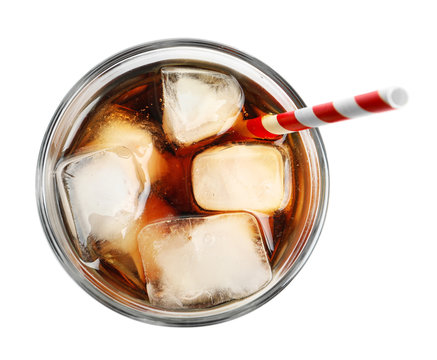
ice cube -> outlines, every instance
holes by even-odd
[[[238,82],[233,76],[213,71],[183,67],[165,67],[161,71],[162,75],[164,106],[163,117],[163,127],[165,132],[172,141],[178,145],[186,146],[217,134],[227,131],[233,124],[239,115],[244,101],[244,94]]]
[[[145,271],[148,295],[152,304],[166,308],[190,308],[211,306],[235,299],[247,297],[264,287],[272,278],[271,270],[257,223],[253,215],[245,213],[231,213],[205,217],[181,218],[154,223],[143,228],[138,237],[138,244]]]
[[[93,138],[88,144],[88,147],[92,147],[96,149],[105,149],[113,147],[122,146],[127,147],[134,155],[149,181],[153,182],[168,171],[159,149],[163,145],[159,143],[163,140],[164,135],[160,129],[152,123],[141,120],[134,112],[116,105],[111,105],[105,107],[97,112],[93,117],[94,127],[91,131]]]
[[[117,264],[117,254],[121,256],[130,255],[135,267],[130,269],[131,276],[134,281],[144,277],[136,242],[136,220],[141,214],[150,189],[150,184],[142,177],[142,173],[132,152],[125,147],[117,147],[74,156],[64,161],[57,169],[57,178],[61,196],[62,205],[72,232],[76,234],[79,249],[84,260],[92,261],[98,258],[110,258],[112,265],[116,268],[124,267],[122,272],[126,272],[126,264]]]
[[[270,145],[262,145],[238,144],[236,145],[214,146],[199,154],[194,158],[192,166],[192,183],[195,200],[200,207],[207,210],[224,210],[228,211],[237,210],[259,211],[265,213],[271,213],[283,206],[287,199],[289,190],[285,185],[285,176],[290,176],[289,162],[277,147]]]

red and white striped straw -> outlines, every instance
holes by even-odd
[[[406,104],[408,97],[406,91],[398,86],[375,91],[338,101],[331,102],[315,106],[298,109],[294,111],[273,115],[266,115],[245,121],[248,130],[256,137],[264,139],[271,139],[278,138],[279,135],[300,131],[336,122],[355,118],[366,115],[396,109]]]

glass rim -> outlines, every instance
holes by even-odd
[[[49,124],[42,141],[37,164],[36,179],[36,195],[39,214],[43,229],[51,247],[62,266],[78,285],[99,302],[111,309],[125,316],[147,323],[170,326],[196,326],[209,325],[233,319],[252,311],[269,301],[285,288],[294,278],[306,263],[318,240],[325,221],[329,195],[329,172],[325,148],[318,129],[307,130],[312,138],[316,149],[320,174],[319,202],[312,225],[311,231],[307,238],[303,248],[291,267],[277,282],[272,288],[249,303],[221,313],[190,318],[186,317],[163,316],[138,310],[119,302],[102,292],[83,276],[65,254],[51,228],[48,214],[43,174],[52,136],[58,122],[64,111],[75,97],[85,86],[101,74],[115,65],[136,55],[166,48],[187,47],[204,48],[225,53],[248,63],[264,73],[281,88],[297,107],[305,107],[305,103],[291,86],[274,70],[259,60],[245,53],[223,44],[197,39],[168,39],[144,43],[124,50],[106,59],[94,67],[75,84],[65,96],[56,110]]]

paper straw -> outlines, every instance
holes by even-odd
[[[245,121],[245,123],[250,133],[259,138],[266,139],[274,139],[281,135],[313,128],[332,123],[372,114],[396,109],[406,104],[408,97],[406,92],[403,88],[397,87],[392,87],[375,91],[341,100],[304,108],[298,109],[294,111],[273,115],[266,115]]]

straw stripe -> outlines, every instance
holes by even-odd
[[[388,104],[394,109],[396,109],[405,105],[408,101],[408,95],[405,90],[399,87],[392,87],[384,89],[378,91],[380,97]]]
[[[382,99],[378,91],[374,91],[366,94],[359,95],[354,98],[358,105],[365,110],[371,112],[381,112],[391,110],[393,109],[387,102]]]
[[[284,134],[290,132],[286,128],[282,127],[278,121],[277,116],[278,115],[266,115],[262,117],[262,124],[267,131],[273,134],[278,134],[276,135]]]
[[[333,105],[337,112],[338,112],[347,118],[353,118],[362,116],[369,115],[369,112],[360,107],[356,102],[354,98],[348,99],[347,99],[336,101],[333,102]]]
[[[270,133],[270,132],[265,129],[263,124],[262,121],[262,117],[257,117],[246,122],[247,128],[252,134],[259,138],[266,139],[272,139],[277,138],[277,134]]]
[[[283,113],[276,115],[278,123],[284,128],[288,130],[293,132],[309,129],[310,127],[304,125],[298,122],[296,118],[295,113],[294,111],[286,113]]]
[[[298,121],[302,124],[306,126],[311,128],[313,127],[317,127],[323,125],[327,124],[326,123],[318,118],[314,113],[312,109],[313,108],[303,108],[295,111],[295,116]]]
[[[332,102],[331,102],[323,104],[314,106],[313,107],[313,111],[316,116],[320,119],[328,123],[335,122],[348,119],[337,111],[334,106]]]

